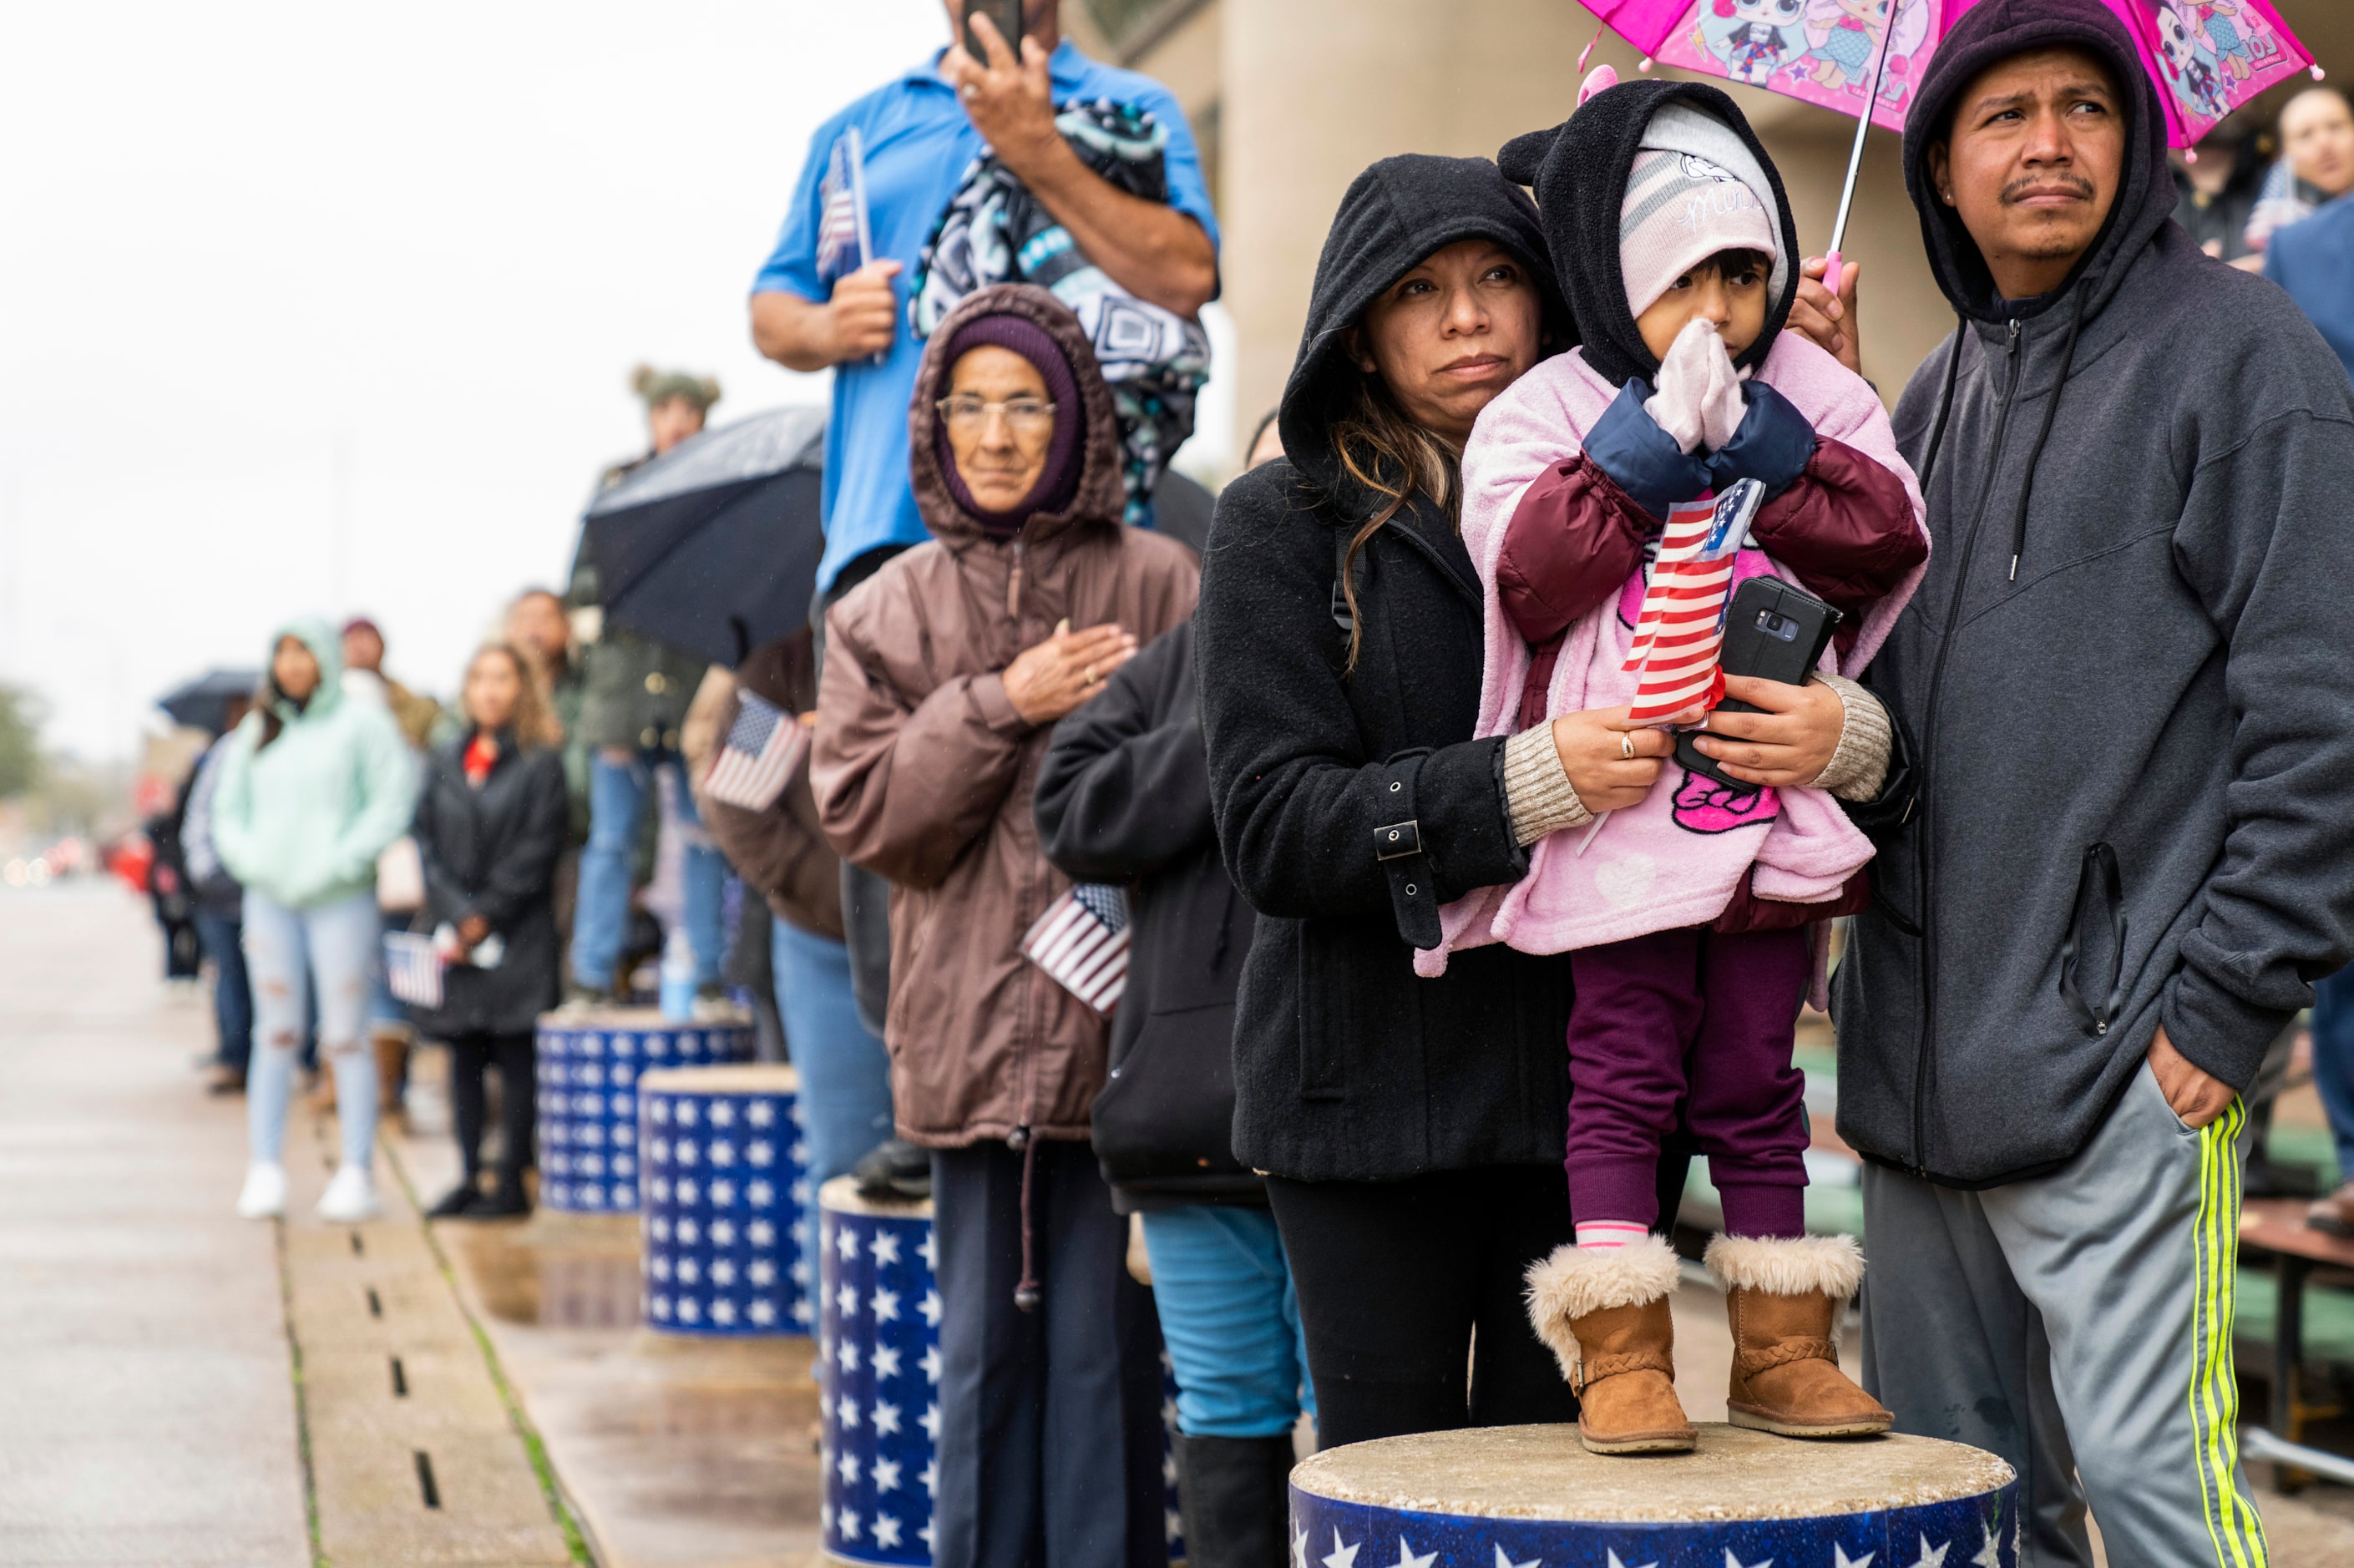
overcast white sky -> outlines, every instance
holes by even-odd
[[[35,687],[51,705],[50,741],[90,756],[129,754],[153,696],[213,663],[258,663],[270,623],[297,612],[373,613],[387,630],[394,674],[445,693],[474,638],[517,587],[557,579],[567,563],[579,506],[600,467],[642,447],[642,421],[624,379],[638,360],[716,373],[726,391],[716,418],[824,396],[822,378],[795,376],[755,357],[747,342],[744,294],[773,237],[811,129],[830,112],[946,39],[938,0],[615,0],[383,6],[137,1],[16,8],[0,79],[0,677]]]

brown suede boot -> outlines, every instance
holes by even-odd
[[[1889,1430],[1893,1416],[1839,1369],[1835,1337],[1837,1315],[1860,1286],[1864,1260],[1853,1239],[1843,1234],[1763,1240],[1718,1235],[1703,1255],[1707,1266],[1724,1287],[1735,1350],[1728,1397],[1728,1418],[1733,1425],[1793,1437],[1814,1438],[1880,1435]]]
[[[1554,1354],[1580,1400],[1579,1433],[1584,1447],[1598,1455],[1689,1451],[1697,1438],[1673,1388],[1671,1295],[1679,1280],[1678,1259],[1663,1239],[1650,1235],[1620,1248],[1584,1249],[1565,1245],[1527,1272],[1531,1323]]]

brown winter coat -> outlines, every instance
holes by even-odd
[[[1029,1128],[1035,1136],[1075,1140],[1088,1137],[1089,1105],[1105,1082],[1107,1023],[1021,956],[1023,933],[1070,884],[1042,854],[1032,809],[1036,776],[1053,728],[1024,724],[1007,699],[1001,673],[1066,619],[1074,630],[1116,621],[1146,643],[1192,614],[1199,573],[1193,553],[1169,538],[1122,527],[1119,447],[1111,399],[1076,320],[1037,288],[1000,285],[973,294],[935,331],[910,407],[913,492],[934,540],[894,558],[830,611],[811,774],[822,826],[840,853],[891,881],[892,983],[885,1029],[899,1134],[925,1147],[960,1147]],[[1082,477],[1068,510],[1034,515],[1015,540],[994,539],[951,499],[935,452],[935,406],[949,377],[942,347],[969,317],[1016,313],[1042,325],[1066,351],[1079,386],[1087,421]]]
[[[732,674],[716,664],[706,675],[683,727],[682,748],[687,755],[701,817],[724,856],[746,883],[763,895],[774,914],[795,927],[839,941],[844,939],[839,858],[822,832],[805,758],[768,809],[759,812],[711,799],[702,788],[713,754],[735,723],[740,707],[739,689],[750,691],[796,716],[815,705],[811,634],[806,628],[751,652]]]

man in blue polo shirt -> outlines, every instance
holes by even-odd
[[[988,58],[976,61],[960,43],[850,105],[815,132],[775,250],[754,282],[749,309],[759,352],[796,370],[835,369],[823,487],[826,547],[819,570],[817,618],[890,556],[928,539],[908,483],[908,410],[923,348],[907,329],[906,301],[922,249],[977,158],[992,149],[1098,268],[1131,294],[1190,319],[1217,292],[1216,230],[1193,134],[1173,95],[1151,79],[1094,62],[1061,38],[1057,0],[1027,0],[1019,55],[985,17],[976,22]],[[1118,1367],[1102,1367],[1110,1410],[1045,1417],[1005,1373],[1025,1359],[1019,1346],[991,1346],[984,1367],[952,1350],[941,1377],[938,1475],[923,1541],[939,1568],[1010,1568],[1047,1557],[1133,1567],[1166,1562],[1161,1489],[1157,1356],[1135,1354],[1121,1333]],[[1129,196],[1085,166],[1054,125],[1056,105],[1106,100],[1148,111],[1165,129],[1166,204]],[[837,143],[853,127],[860,133],[872,261],[830,282],[820,276],[822,185]],[[889,946],[880,879],[844,864],[844,912],[861,1015],[879,1033]],[[805,1081],[825,1067],[824,1042],[792,1042]],[[962,40],[965,0],[946,0],[952,37]],[[1045,1353],[1083,1358],[1101,1345],[1045,1346]],[[1108,1476],[1100,1461],[1104,1448],[1119,1450]],[[1074,1445],[1099,1451],[1076,1463]]]
[[[824,479],[825,549],[817,580],[822,597],[860,556],[927,540],[907,479],[907,408],[923,347],[906,327],[906,291],[923,247],[977,156],[992,148],[1105,273],[1134,295],[1189,318],[1217,293],[1216,228],[1192,132],[1172,93],[1152,79],[1095,62],[1061,37],[1056,0],[1030,0],[1021,58],[993,42],[990,62],[974,61],[960,43],[851,104],[816,131],[776,248],[754,282],[750,306],[754,342],[763,355],[798,370],[836,367]],[[1053,125],[1056,104],[1102,99],[1149,109],[1166,129],[1167,205],[1129,196],[1085,166]],[[861,133],[874,260],[827,287],[818,278],[821,185],[837,140],[854,125]],[[946,0],[954,37],[962,39],[964,0]]]

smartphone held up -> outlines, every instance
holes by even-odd
[[[1023,0],[966,0],[963,16],[962,39],[966,50],[976,62],[986,65],[991,58],[982,35],[974,26],[977,17],[986,16],[1018,60],[1024,29]]]

